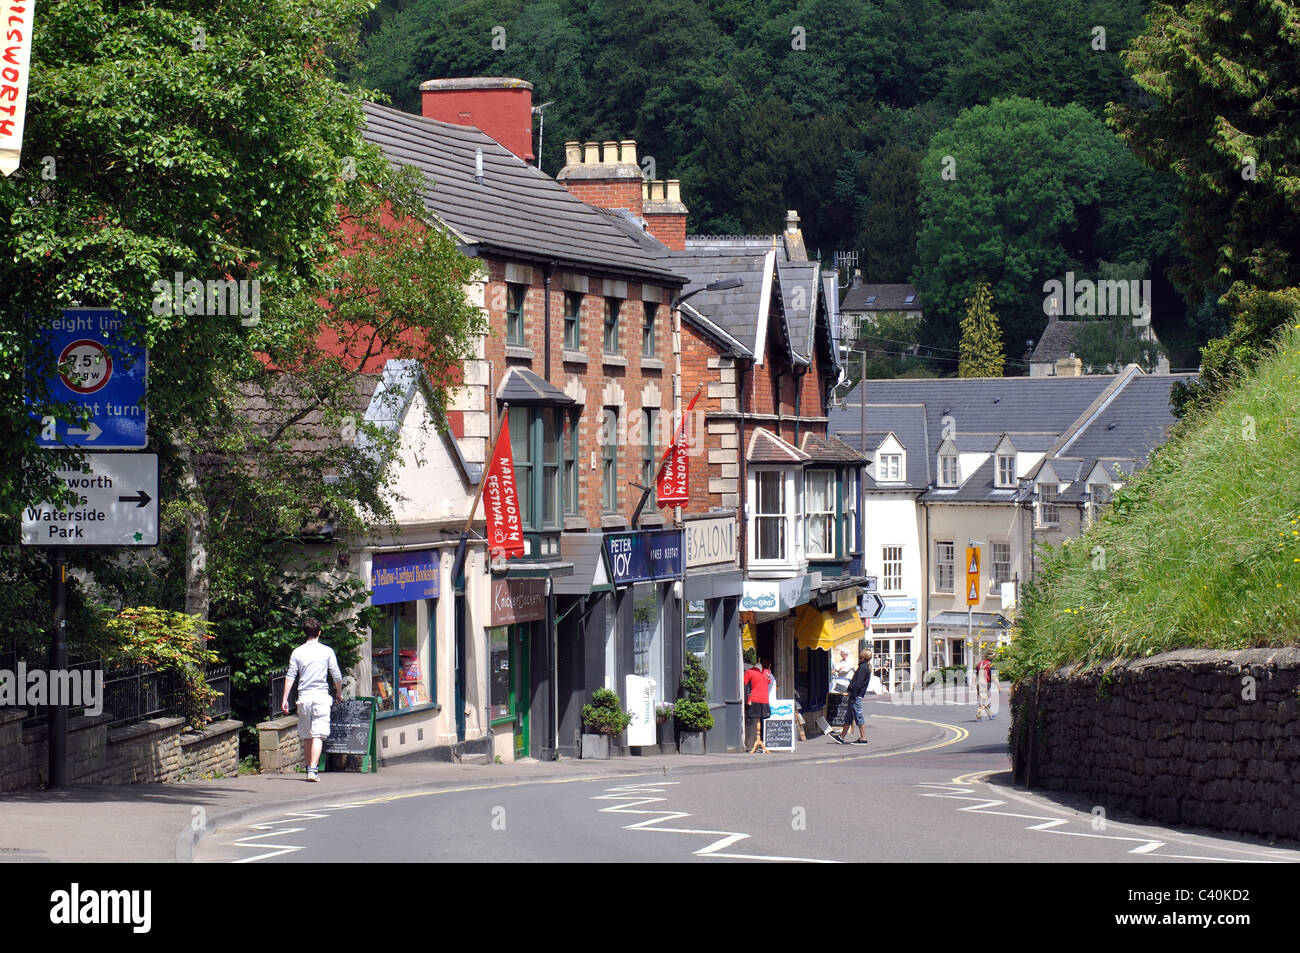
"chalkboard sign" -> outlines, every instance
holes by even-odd
[[[827,697],[827,721],[834,726],[841,726],[851,715],[852,706],[848,695],[841,693],[830,693]]]
[[[790,718],[769,718],[764,721],[764,747],[770,750],[780,750],[793,751],[795,747],[794,730],[794,721]]]
[[[372,696],[333,702],[330,714],[330,734],[325,742],[322,757],[329,754],[362,755],[362,772],[375,770],[376,754],[374,730],[375,724],[375,700]]]

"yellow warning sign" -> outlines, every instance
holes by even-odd
[[[966,559],[968,567],[967,574],[967,601],[969,607],[979,603],[979,573],[980,547],[966,547]]]

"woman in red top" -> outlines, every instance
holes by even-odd
[[[762,721],[770,716],[769,675],[756,660],[754,665],[745,672],[744,683],[746,702],[746,725],[750,719],[758,719],[756,730],[761,738]]]

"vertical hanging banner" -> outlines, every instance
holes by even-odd
[[[486,536],[489,548],[493,554],[501,553],[507,558],[524,555],[525,549],[509,429],[509,417],[507,413],[501,417],[501,427],[484,480],[483,494],[486,522]]]
[[[685,424],[702,390],[697,390],[680,421],[672,443],[667,450],[661,463],[657,478],[657,503],[658,507],[686,504],[689,500],[688,457]]]
[[[0,171],[7,177],[19,167],[23,137],[34,14],[34,0],[0,0]]]

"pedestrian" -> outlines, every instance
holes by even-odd
[[[317,769],[324,741],[330,735],[330,716],[331,704],[328,677],[332,677],[338,688],[337,699],[343,701],[343,680],[335,653],[331,648],[318,642],[322,626],[316,619],[308,618],[301,624],[307,640],[292,652],[286,677],[282,706],[283,714],[289,714],[289,695],[294,683],[298,683],[297,707],[299,736],[307,759],[307,782],[318,782]]]
[[[851,704],[850,708],[847,712],[839,735],[831,734],[832,740],[839,744],[866,745],[865,718],[863,707],[863,698],[867,692],[872,674],[871,661],[874,655],[870,649],[863,649],[860,654],[858,667],[854,674],[847,691]],[[860,737],[852,742],[845,741],[850,727],[856,721]]]
[[[975,668],[975,679],[977,690],[977,706],[976,721],[980,720],[983,714],[987,714],[992,721],[996,718],[996,714],[992,711],[990,702],[992,679],[992,663],[987,653],[981,653],[981,657]]]
[[[758,749],[762,736],[762,723],[770,714],[770,673],[764,669],[760,661],[756,659],[752,667],[745,672],[744,681],[746,704],[746,729],[751,720],[757,720],[755,744],[750,753]]]

